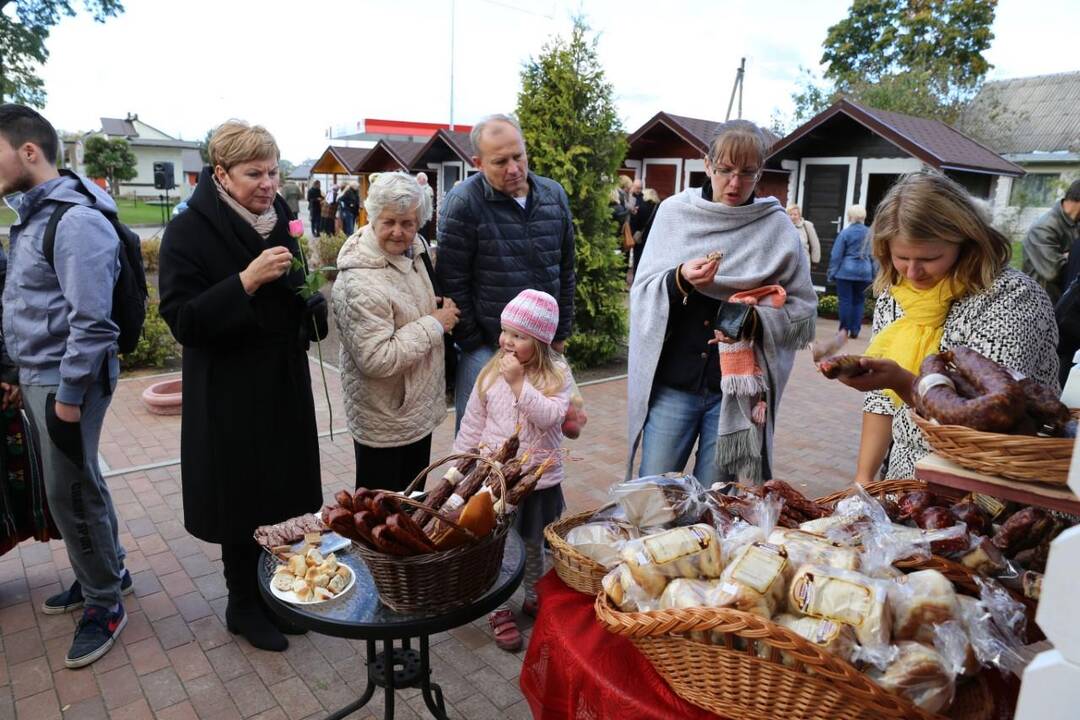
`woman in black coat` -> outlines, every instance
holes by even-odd
[[[160,313],[183,348],[183,407],[181,449],[185,528],[199,539],[220,544],[228,592],[227,625],[231,632],[243,634],[254,647],[283,651],[288,645],[280,630],[288,632],[261,603],[256,576],[259,548],[253,539],[254,528],[319,509],[322,499],[318,443],[307,351],[310,340],[326,335],[327,306],[319,293],[306,302],[296,293],[304,274],[289,267],[299,248],[287,229],[291,214],[277,192],[278,148],[267,130],[231,120],[218,128],[208,145],[213,169],[205,167],[186,211],[172,220],[165,231],[160,256]]]

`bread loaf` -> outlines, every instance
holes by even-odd
[[[946,709],[952,701],[955,691],[955,680],[944,658],[933,649],[917,642],[903,641],[897,644],[899,655],[883,672],[872,668],[868,675],[887,691],[906,697],[915,704],[928,712],[937,713]]]
[[[636,535],[629,527],[609,522],[594,522],[585,524],[572,528],[566,535],[565,541],[579,552],[609,569],[615,566],[619,561],[618,554],[627,541]]]
[[[701,524],[665,531],[628,542],[619,555],[636,581],[650,596],[659,597],[671,578],[718,578],[723,570],[720,542],[715,530],[710,526]]]
[[[860,573],[817,565],[806,565],[798,569],[792,580],[788,595],[788,606],[793,612],[845,623],[854,627],[858,641],[863,645],[875,647],[889,645],[892,623],[887,598],[888,583],[870,578]]]
[[[720,606],[728,606],[766,618],[771,618],[783,603],[785,588],[784,576],[788,565],[786,550],[781,546],[764,543],[754,543],[741,549],[722,573],[720,589],[723,595],[716,604]]]
[[[915,640],[926,643],[932,643],[933,637],[932,625],[957,618],[958,604],[956,592],[951,582],[942,573],[929,569],[911,573],[892,582],[888,590],[888,599],[893,621],[892,635],[894,640]]]

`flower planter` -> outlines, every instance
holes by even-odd
[[[141,397],[150,413],[160,415],[177,415],[181,413],[182,407],[182,380],[170,380],[153,384],[144,390]]]

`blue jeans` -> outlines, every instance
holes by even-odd
[[[851,337],[857,337],[860,331],[864,314],[865,292],[870,282],[836,279],[839,308],[839,322],[841,330],[847,330]]]
[[[352,235],[355,227],[356,215],[350,213],[342,212],[341,215],[343,231],[346,236],[347,237]]]
[[[483,368],[495,353],[495,348],[482,346],[470,351],[459,350],[458,361],[455,383],[455,437],[459,429],[471,393],[478,376]]]
[[[698,446],[693,473],[706,489],[714,483],[733,479],[720,471],[716,462],[718,431],[722,394],[707,392],[703,394],[690,393],[659,385],[653,389],[642,438],[642,458],[639,476],[655,475],[666,472],[683,472],[696,441]]]

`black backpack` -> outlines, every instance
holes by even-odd
[[[118,350],[121,355],[134,351],[142,334],[148,300],[148,292],[141,248],[141,240],[137,234],[119,221],[116,214],[102,211],[95,207],[109,222],[115,230],[120,241],[120,272],[113,290],[111,318],[119,327]],[[54,251],[56,230],[60,220],[67,211],[76,204],[63,202],[57,204],[47,225],[43,239],[43,253],[50,267],[54,268]],[[80,183],[78,190],[94,200],[93,196]]]

